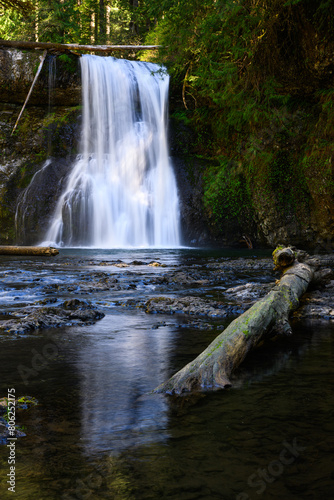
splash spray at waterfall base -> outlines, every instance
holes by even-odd
[[[166,127],[169,77],[158,65],[89,55],[81,57],[83,97],[83,115],[81,152],[69,175],[66,187],[59,200],[49,228],[43,242],[60,246],[89,246],[102,248],[139,247],[174,247],[180,245],[179,208],[176,182],[168,154]]]

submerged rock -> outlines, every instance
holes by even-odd
[[[239,302],[241,301],[247,303],[253,303],[260,298],[266,295],[273,287],[274,283],[263,284],[259,283],[245,283],[247,284],[237,286],[228,289],[223,292],[225,295],[238,301]]]
[[[4,418],[0,416],[0,445],[3,444],[3,445],[7,444],[8,440],[8,439],[11,435],[9,430],[9,426],[8,422]],[[15,437],[25,437],[26,435],[25,433],[16,426],[15,435]]]
[[[149,263],[148,266],[153,267],[166,267],[166,265],[156,261],[153,261]]]
[[[302,320],[334,320],[334,280],[322,290],[310,291],[304,295],[301,301],[301,305],[295,312],[293,316],[295,319]]]
[[[4,321],[0,321],[0,331],[9,334],[23,334],[31,332],[35,330],[53,327],[72,326],[79,325],[92,324],[104,317],[104,313],[95,306],[86,301],[81,301],[77,299],[71,299],[57,306],[41,307],[31,306],[23,309],[15,314],[16,318]]]
[[[38,405],[38,401],[36,398],[29,396],[22,396],[11,401],[9,408],[7,396],[0,399],[0,444],[8,444],[8,437],[13,437],[17,438],[26,436],[25,432],[17,425],[15,425],[15,431],[10,427],[9,416],[10,415],[6,416],[9,411],[15,409],[15,415],[19,415],[21,410],[26,410]],[[16,422],[16,416],[15,419]]]
[[[153,314],[157,313],[172,314],[178,313],[201,316],[207,316],[213,318],[226,318],[224,317],[240,314],[246,310],[238,305],[225,304],[222,302],[190,296],[186,297],[177,298],[163,297],[154,297],[146,302],[144,305],[146,313]]]

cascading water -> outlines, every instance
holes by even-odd
[[[165,246],[180,246],[179,209],[176,181],[168,155],[166,121],[169,77],[158,65],[89,55],[81,57],[83,100],[82,152],[69,175],[67,185],[58,202],[51,225],[45,237],[46,242],[64,246],[90,246],[103,248]]]

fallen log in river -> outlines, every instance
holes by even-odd
[[[52,247],[25,246],[0,246],[0,255],[21,255],[21,256],[25,255],[30,256],[54,256],[59,254],[59,250]]]
[[[325,275],[327,270],[318,271],[320,263],[315,259],[309,258],[305,252],[298,252],[289,247],[276,249],[273,253],[273,258],[276,268],[283,271],[283,276],[269,293],[231,323],[197,358],[188,364],[168,380],[157,387],[154,391],[160,393],[179,394],[189,391],[212,390],[232,386],[229,378],[231,374],[241,363],[252,349],[256,347],[266,334],[275,332],[276,333],[291,334],[291,329],[288,318],[290,313],[298,307],[300,298],[306,291],[311,281]]]

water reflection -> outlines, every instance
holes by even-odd
[[[96,327],[98,331],[78,354],[77,366],[81,382],[80,387],[82,440],[86,454],[90,454],[104,450],[118,452],[128,448],[152,442],[163,441],[168,438],[167,427],[168,421],[166,400],[161,396],[147,394],[167,376],[171,344],[175,335],[172,328],[152,329],[143,318],[142,324],[138,326],[138,317],[132,316],[122,317],[115,315],[104,320]]]

